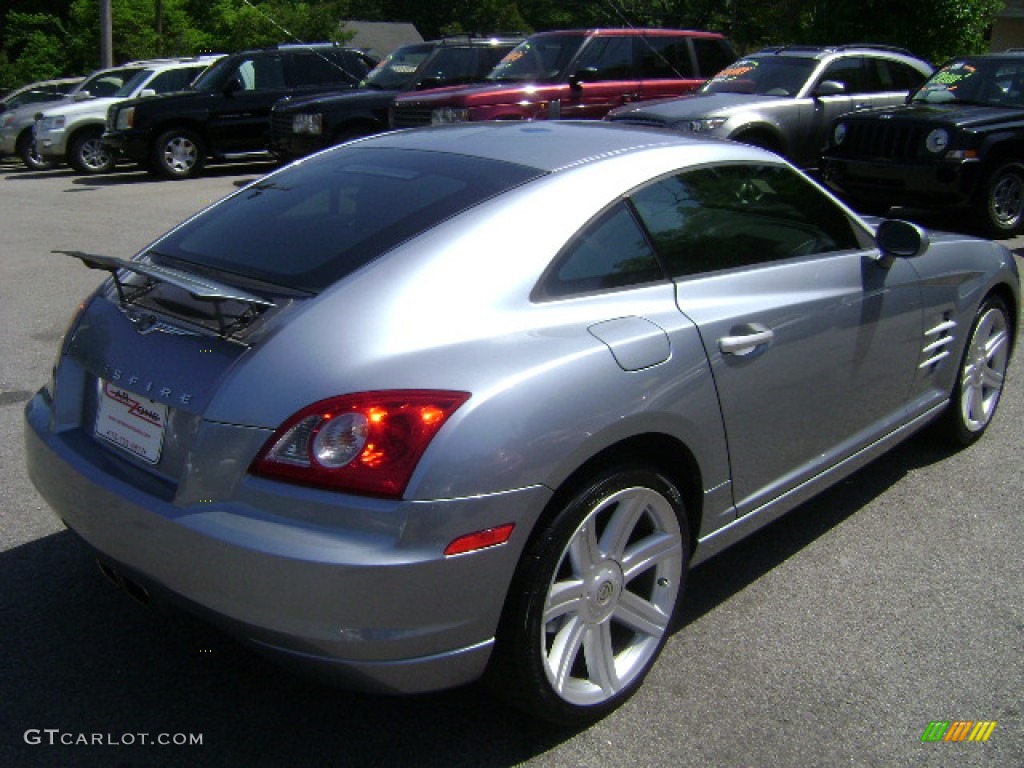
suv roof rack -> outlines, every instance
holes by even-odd
[[[769,53],[798,52],[802,51],[823,53],[855,49],[868,49],[913,56],[912,52],[905,48],[890,45],[873,43],[848,43],[850,44],[832,45],[792,44],[788,45],[770,46],[761,49],[757,53]]]

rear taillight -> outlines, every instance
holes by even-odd
[[[426,448],[445,422],[469,397],[469,393],[426,390],[398,390],[359,393],[324,400],[307,407],[290,417],[271,437],[253,463],[251,470],[254,474],[315,486],[373,495],[400,497]]]

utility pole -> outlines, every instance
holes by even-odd
[[[113,65],[112,42],[112,0],[100,0],[100,54],[101,56],[100,67],[110,67]]]

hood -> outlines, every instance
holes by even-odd
[[[274,107],[274,111],[280,113],[291,113],[328,110],[337,107],[352,108],[361,107],[365,108],[386,107],[399,92],[394,90],[366,89],[353,90],[314,95],[306,95],[296,98],[286,97],[277,102]]]
[[[909,104],[858,112],[843,118],[852,121],[870,120],[903,121],[919,124],[954,125],[966,129],[983,127],[994,124],[1003,125],[1015,122],[1024,122],[1024,109],[1009,109],[1005,107],[993,107],[965,104]]]
[[[54,104],[48,108],[40,111],[46,116],[59,114],[67,117],[85,114],[92,114],[105,115],[108,106],[121,100],[113,97],[102,97],[82,101]]]
[[[622,120],[638,119],[669,124],[681,121],[712,116],[726,116],[733,112],[755,109],[766,106],[773,106],[785,101],[792,101],[791,97],[770,96],[732,93],[717,93],[715,94],[698,94],[647,102],[633,106],[626,106],[615,109],[609,115],[609,119]]]
[[[487,104],[499,99],[520,94],[527,96],[547,89],[560,87],[556,84],[546,84],[511,82],[486,82],[467,86],[461,85],[432,89],[420,93],[408,94],[398,97],[395,102],[396,106],[441,106]]]

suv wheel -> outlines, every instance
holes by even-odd
[[[150,166],[155,173],[170,179],[182,179],[191,177],[199,173],[203,167],[205,159],[205,146],[201,138],[193,131],[182,128],[176,128],[165,132],[159,136],[153,147]]]
[[[27,168],[38,171],[43,170],[49,170],[56,167],[57,163],[45,159],[37,153],[35,142],[30,131],[26,131],[19,138],[17,142],[16,151],[19,156]]]
[[[986,179],[976,207],[980,225],[984,228],[986,235],[995,238],[1007,238],[1016,234],[1024,223],[1024,167],[1016,163],[1008,163],[996,168]]]
[[[114,159],[110,152],[101,144],[101,130],[97,128],[83,131],[75,135],[71,140],[68,153],[68,161],[73,168],[80,173],[87,174],[106,173],[114,169]]]

